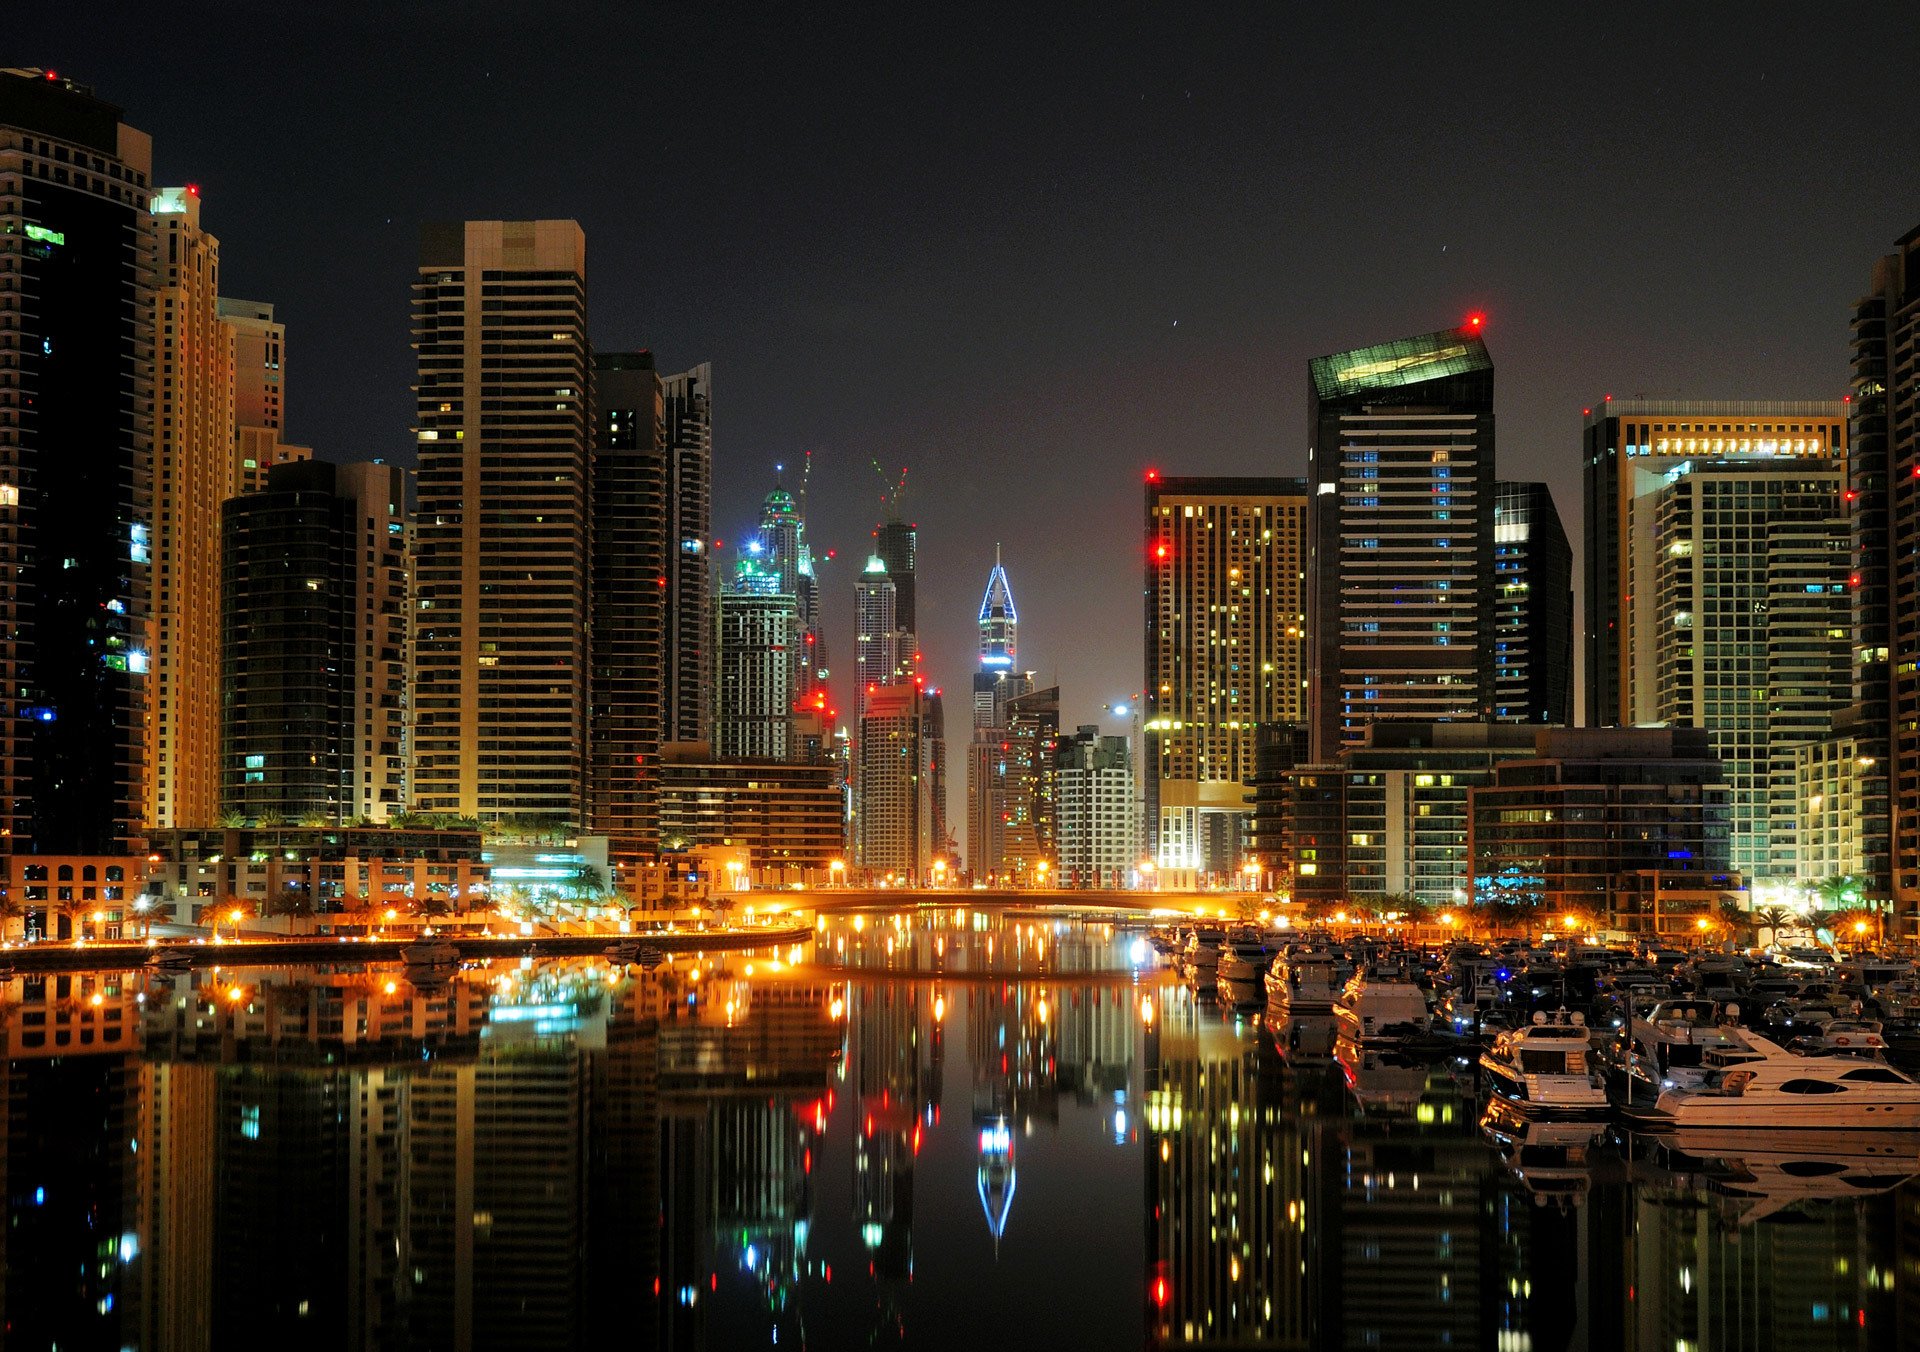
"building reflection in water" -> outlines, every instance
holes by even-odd
[[[1126,934],[949,912],[836,920],[820,931],[821,962],[796,969],[758,954],[676,960],[648,974],[587,961],[495,966],[420,985],[395,970],[96,975],[8,981],[0,991],[7,1125],[1,1159],[6,1347],[30,1348],[490,1348],[978,1345],[928,1309],[976,1285],[1028,1306],[1003,1341],[1040,1338],[1040,1316],[1136,1310],[1133,1340],[1238,1348],[1484,1347],[1519,1352],[1608,1347],[1679,1352],[1725,1347],[1863,1349],[1898,1346],[1920,1326],[1920,1141],[1848,1133],[1626,1137],[1604,1124],[1538,1122],[1486,1105],[1464,1060],[1410,1060],[1340,1042],[1330,1022],[1238,1019],[1131,965]],[[1145,1223],[1106,1252],[1062,1252],[1063,1217],[1124,1186]]]

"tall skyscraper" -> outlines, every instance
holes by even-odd
[[[1731,866],[1752,880],[1794,878],[1800,806],[1795,797],[1794,746],[1823,739],[1851,698],[1850,540],[1845,508],[1847,416],[1841,401],[1665,402],[1612,400],[1589,412],[1586,428],[1589,721],[1599,725],[1704,726],[1731,788]]]
[[[906,683],[878,686],[867,693],[867,708],[860,720],[857,746],[859,807],[856,822],[857,863],[872,878],[893,874],[896,880],[915,883],[925,878],[933,857],[930,748],[927,744],[924,699],[919,686]]]
[[[651,352],[597,353],[593,357],[594,429],[590,489],[592,523],[589,754],[589,822],[593,831],[608,838],[611,857],[630,862],[651,855],[657,846],[656,815],[661,749],[666,736],[668,566],[682,542],[668,518],[664,391]]]
[[[1144,755],[1148,847],[1158,867],[1220,874],[1237,870],[1248,818],[1258,728],[1263,724],[1304,722],[1308,679],[1305,613],[1308,501],[1303,480],[1288,478],[1163,478],[1150,472],[1145,485],[1146,569]]]
[[[1060,703],[1058,686],[1016,695],[1005,702],[1002,743],[1000,856],[995,866],[1002,877],[1016,883],[1037,884],[1049,883],[1057,859],[1055,766],[1059,737]]]
[[[740,584],[762,578],[777,586],[778,575],[761,573],[750,560],[742,560],[746,572],[718,597],[718,634],[719,676],[716,684],[715,749],[721,758],[791,759],[794,755],[795,649],[801,645],[797,598],[787,593],[754,590]]]
[[[871,691],[895,683],[899,661],[897,611],[897,585],[887,571],[884,561],[876,555],[871,557],[855,585],[857,637],[856,656],[857,712],[864,717]]]
[[[230,498],[223,508],[221,528],[224,717],[221,808],[257,821],[274,815],[296,824],[311,816],[339,826],[365,817],[379,823],[408,805],[409,748],[407,677],[408,522],[404,470],[379,464],[342,465],[311,461],[274,468],[263,490]]]
[[[1862,743],[1853,759],[1867,758],[1868,801],[1887,801],[1889,840],[1885,877],[1869,881],[1887,884],[1903,934],[1913,934],[1920,911],[1920,666],[1915,665],[1920,649],[1920,227],[1897,240],[1894,252],[1875,262],[1868,292],[1855,305],[1852,330],[1852,413],[1849,483],[1854,530],[1855,701]]]
[[[157,241],[153,317],[156,351],[152,553],[152,673],[146,725],[147,788],[144,819],[151,828],[210,824],[218,815],[220,796],[220,562],[216,548],[221,504],[236,491],[233,340],[218,311],[220,243],[201,227],[201,201],[197,187],[163,188],[151,201]]]
[[[1486,720],[1494,711],[1494,457],[1493,366],[1474,318],[1464,326],[1313,359],[1309,364],[1312,573],[1308,620],[1313,643],[1312,756],[1329,763],[1342,747],[1358,744],[1367,725],[1386,718],[1425,722]]]
[[[996,545],[994,566],[990,571],[977,618],[979,666],[972,678],[972,732],[967,755],[968,826],[967,863],[977,881],[1000,874],[1006,853],[1007,799],[1007,702],[1032,689],[1031,675],[1015,670],[1018,654],[1018,617],[1010,582]]]
[[[20,237],[0,255],[0,306],[10,318],[0,338],[0,526],[15,566],[10,586],[0,589],[0,670],[8,700],[0,726],[0,849],[13,854],[125,852],[139,848],[144,812],[142,769],[149,658],[146,619],[152,539],[149,523],[153,389],[151,140],[84,87],[36,69],[0,70],[0,213]]]
[[[1546,483],[1500,481],[1494,509],[1495,649],[1495,720],[1566,726],[1573,718],[1573,608],[1571,547]]]
[[[264,486],[267,473],[276,465],[312,459],[312,448],[284,443],[286,333],[271,304],[221,296],[217,303],[218,313],[233,345],[235,492],[252,492]]]
[[[418,505],[415,790],[421,808],[494,820],[530,815],[581,822],[587,730],[587,634],[590,443],[584,235],[575,221],[472,222],[426,227],[412,305],[417,356]],[[668,398],[669,426],[685,436],[693,424],[693,395],[685,380]]]
[[[668,741],[711,742],[713,659],[712,592],[708,549],[712,468],[712,378],[710,364],[702,363],[685,372],[663,378],[669,560],[665,574],[667,652],[665,702],[665,732]]]
[[[917,528],[896,516],[892,516],[874,530],[874,556],[882,562],[895,587],[894,675],[896,681],[912,681],[918,673],[919,655],[916,603]]]

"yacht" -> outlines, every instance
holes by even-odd
[[[1271,947],[1257,935],[1243,933],[1235,936],[1221,949],[1217,964],[1218,977],[1222,980],[1251,984],[1257,983],[1274,955]]]
[[[1333,1007],[1345,1035],[1363,1043],[1403,1042],[1422,1037],[1430,1031],[1430,1016],[1425,995],[1404,970],[1388,966],[1361,967],[1347,984]]]
[[[1757,1128],[1770,1130],[1803,1128],[1920,1129],[1920,1084],[1891,1066],[1846,1055],[1802,1055],[1754,1034],[1747,1034],[1745,1049],[1707,1052],[1704,1077],[1697,1086],[1666,1088],[1659,1096],[1649,1120],[1684,1127]]]
[[[1283,952],[1275,957],[1265,977],[1265,986],[1270,1002],[1285,1015],[1295,1017],[1305,1014],[1326,1014],[1332,1012],[1341,990],[1334,956],[1325,949],[1311,948]]]
[[[1857,1018],[1833,1018],[1815,1031],[1789,1044],[1793,1050],[1809,1054],[1826,1053],[1844,1054],[1862,1058],[1877,1059],[1885,1058],[1886,1043],[1881,1022]]]
[[[1190,972],[1195,969],[1206,969],[1210,971],[1218,966],[1225,943],[1225,934],[1218,929],[1196,928],[1189,937],[1183,952],[1183,960]]]
[[[1656,1002],[1649,1010],[1634,1013],[1615,1057],[1616,1069],[1624,1076],[1623,1099],[1628,1104],[1651,1104],[1664,1088],[1696,1084],[1705,1076],[1704,1059],[1708,1052],[1737,1049],[1746,1046],[1742,1032],[1735,1025],[1739,1012],[1738,1005],[1724,1005],[1711,1000],[1677,998]]]
[[[410,966],[432,966],[458,963],[460,956],[459,948],[453,943],[444,939],[435,938],[414,941],[403,946],[400,950],[401,961]]]
[[[1605,1084],[1592,1062],[1590,1033],[1583,1015],[1562,1008],[1552,1014],[1537,1011],[1529,1024],[1504,1033],[1481,1055],[1479,1064],[1488,1074],[1492,1093],[1513,1103],[1538,1112],[1584,1112],[1608,1107]]]

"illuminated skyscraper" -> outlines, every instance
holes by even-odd
[[[1311,522],[1309,628],[1313,641],[1311,751],[1314,761],[1329,762],[1376,720],[1483,721],[1495,707],[1494,370],[1475,319],[1465,326],[1316,358],[1309,363]]]
[[[286,340],[285,325],[276,320],[274,307],[268,303],[224,297],[218,299],[218,313],[233,343],[235,492],[251,492],[263,487],[269,470],[276,465],[312,459],[311,447],[284,444]]]
[[[220,797],[220,563],[212,542],[218,538],[220,505],[238,489],[234,445],[233,336],[218,314],[219,241],[201,228],[198,188],[162,188],[151,201],[157,242],[153,315],[157,362],[153,489],[152,694],[146,721],[148,778],[145,817],[150,828],[211,824],[218,816]]]
[[[866,710],[860,718],[857,748],[859,805],[856,822],[857,863],[872,876],[890,874],[914,884],[926,877],[933,855],[932,763],[923,693],[917,685],[879,685],[866,692]]]
[[[1304,721],[1307,670],[1304,613],[1307,500],[1302,480],[1282,478],[1163,478],[1151,472],[1146,483],[1145,747],[1148,847],[1160,868],[1226,873],[1237,869],[1248,822],[1257,733],[1262,724]]]
[[[718,597],[718,638],[719,672],[716,684],[715,749],[722,759],[745,757],[788,761],[794,755],[795,651],[800,645],[801,633],[796,597],[785,593],[753,590],[741,584],[762,580],[777,585],[778,575],[762,574],[750,560],[742,560],[743,573]]]
[[[1573,612],[1571,548],[1546,483],[1500,481],[1494,511],[1495,640],[1495,720],[1566,726],[1573,718]]]
[[[1612,400],[1595,407],[1586,423],[1589,722],[1601,725],[1699,726],[1707,729],[1731,790],[1731,867],[1752,880],[1794,878],[1802,809],[1795,792],[1795,746],[1822,740],[1851,698],[1850,536],[1845,503],[1848,421],[1840,401],[1665,402]]]
[[[710,364],[702,363],[685,372],[663,378],[668,560],[665,572],[666,637],[665,734],[668,741],[711,741],[713,654],[712,592],[708,549],[712,466],[712,377]]]
[[[878,555],[870,557],[856,584],[857,645],[856,650],[857,712],[864,716],[870,694],[874,689],[895,683],[898,664],[897,587]]]
[[[0,212],[14,233],[0,259],[0,408],[0,517],[13,563],[9,585],[0,589],[0,668],[8,701],[0,725],[0,849],[10,853],[109,853],[138,849],[143,815],[143,722],[150,668],[146,619],[152,540],[150,525],[151,433],[155,422],[151,141],[87,89],[44,70],[0,70]]]
[[[1018,615],[998,545],[977,618],[979,666],[972,679],[972,733],[967,760],[968,822],[967,863],[977,881],[1001,873],[1006,853],[1006,830],[1010,810],[1007,798],[1007,708],[1009,701],[1032,690],[1032,675],[1015,670],[1018,653]]]
[[[421,808],[495,820],[531,813],[578,824],[583,817],[587,743],[590,406],[583,231],[572,221],[474,221],[426,227],[412,308],[417,359],[418,509],[415,790]],[[679,377],[668,391],[668,447],[703,419],[704,398]],[[669,691],[702,675],[698,655],[668,672]]]

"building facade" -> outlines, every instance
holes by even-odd
[[[1500,904],[1553,916],[1569,913],[1623,932],[1695,939],[1699,919],[1717,922],[1720,903],[1738,896],[1742,882],[1729,865],[1731,791],[1705,729],[1683,727],[1556,730],[1537,732],[1533,754],[1497,765],[1488,784],[1472,790],[1471,895],[1478,906]]]
[[[855,822],[856,865],[872,880],[914,885],[926,876],[933,860],[930,748],[926,745],[924,697],[919,687],[911,684],[879,685],[866,692],[866,712],[861,716],[856,747],[858,804]]]
[[[312,459],[312,448],[284,443],[286,331],[269,303],[220,296],[217,303],[218,314],[229,335],[233,351],[234,468],[231,492],[253,492],[264,486],[266,476],[273,466]]]
[[[222,732],[220,815],[299,822],[316,817],[328,826],[382,822],[409,804],[409,522],[404,470],[379,464],[336,465],[309,460],[274,468],[263,490],[228,499],[221,518]]]
[[[488,906],[489,878],[478,830],[405,829],[384,827],[334,829],[276,827],[181,829],[153,833],[146,890],[173,908],[174,919],[185,924],[203,920],[202,912],[239,904],[248,915],[370,913],[394,909],[407,914],[443,909],[460,911]]]
[[[591,442],[584,235],[575,221],[472,221],[425,227],[413,300],[419,464],[418,479],[415,792],[421,808],[493,821],[533,815],[577,824],[583,819],[587,736],[588,479]]]
[[[1499,481],[1495,501],[1493,539],[1495,602],[1494,639],[1495,720],[1559,726],[1572,723],[1574,695],[1572,549],[1546,483]]]
[[[1057,761],[1060,726],[1060,693],[1057,686],[1025,692],[1005,701],[1000,773],[997,777],[1002,814],[999,836],[1000,855],[993,868],[1002,881],[1015,885],[1045,885],[1054,880],[1057,857]]]
[[[718,679],[715,686],[715,747],[721,759],[739,758],[786,761],[795,758],[796,655],[803,639],[797,598],[790,594],[741,590],[739,579],[718,597]]]
[[[741,854],[757,885],[827,880],[832,862],[844,859],[845,845],[841,798],[833,765],[800,765],[784,761],[700,759],[695,748],[680,744],[662,765],[660,830],[664,848],[671,850],[723,849]]]
[[[0,848],[8,853],[103,854],[138,851],[146,812],[143,772],[151,659],[147,609],[153,545],[150,511],[154,385],[151,140],[84,87],[35,68],[0,70],[0,214],[17,224],[20,240],[0,255],[0,303],[12,320],[0,333],[0,538],[15,564],[12,584],[0,591],[0,667],[8,700],[0,726]]]
[[[709,548],[712,468],[712,372],[710,363],[704,363],[663,379],[668,564],[665,570],[665,629],[668,645],[664,696],[667,741],[712,741],[712,685],[714,670],[711,561]]]
[[[1852,699],[1851,544],[1846,502],[1847,414],[1841,401],[1692,403],[1610,400],[1587,415],[1587,450],[1590,721],[1596,724],[1708,728],[1732,792],[1731,868],[1753,880],[1792,879],[1797,871],[1799,804],[1794,785],[1794,746],[1824,738]]]
[[[1127,737],[1101,735],[1098,725],[1080,725],[1075,732],[1058,739],[1054,769],[1055,855],[1054,880],[1057,886],[1073,888],[1119,888],[1127,886],[1137,859],[1133,794],[1133,770]]]
[[[1245,836],[1257,730],[1262,724],[1304,722],[1307,692],[1305,589],[1308,503],[1303,480],[1275,478],[1164,478],[1153,472],[1146,481],[1145,741],[1143,754],[1149,853],[1159,869],[1226,875],[1238,871]]]
[[[1365,727],[1383,720],[1476,722],[1492,718],[1495,705],[1494,370],[1476,320],[1465,326],[1317,358],[1309,363],[1312,586],[1306,608],[1312,643],[1312,756],[1323,764],[1362,739]]]

